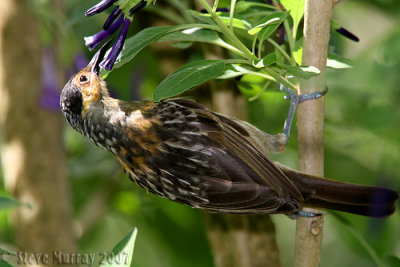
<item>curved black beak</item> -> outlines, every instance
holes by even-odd
[[[106,53],[112,42],[112,40],[109,40],[99,49],[93,57],[89,64],[90,67],[91,65],[91,72],[93,72],[99,75],[100,69],[100,64],[102,61]]]

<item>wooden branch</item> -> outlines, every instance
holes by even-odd
[[[316,67],[322,72],[319,76],[306,80],[301,81],[299,93],[304,94],[317,91],[321,91],[325,89],[325,74],[333,4],[332,0],[306,0],[304,24],[304,35],[302,64]],[[311,174],[323,177],[324,169],[323,125],[324,113],[324,98],[305,102],[299,105],[297,113],[298,142],[299,158],[299,170]],[[296,250],[295,265],[299,267],[308,267],[319,266],[323,232],[323,216],[309,218],[301,217],[297,219],[296,234]],[[313,209],[303,209],[305,210],[320,213],[321,211]]]

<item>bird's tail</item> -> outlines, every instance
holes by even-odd
[[[330,209],[352,213],[372,217],[386,217],[394,213],[395,209],[396,201],[399,197],[397,192],[386,188],[380,187],[368,186],[352,184],[340,182],[308,175],[289,169],[282,169],[283,172],[293,181],[303,194],[304,200],[304,206]]]

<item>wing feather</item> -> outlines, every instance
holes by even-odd
[[[282,171],[269,160],[252,142],[252,137],[248,127],[242,127],[238,121],[234,121],[222,115],[209,111],[199,104],[186,100],[171,100],[160,103],[171,106],[163,108],[164,122],[168,121],[168,126],[159,128],[160,136],[174,136],[175,148],[168,147],[166,154],[161,153],[156,161],[152,163],[158,167],[161,177],[164,170],[171,174],[168,178],[176,183],[179,179],[187,181],[187,184],[179,182],[180,190],[186,194],[180,198],[177,190],[170,192],[178,195],[176,201],[198,207],[202,207],[212,211],[236,213],[268,213],[291,212],[299,209],[303,200],[301,194],[297,188]],[[195,144],[200,144],[197,150],[190,149]],[[187,198],[187,192],[191,192],[191,198]],[[168,140],[163,140],[164,144],[168,146]],[[164,135],[163,131],[170,131]]]

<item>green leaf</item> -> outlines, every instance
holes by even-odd
[[[13,267],[13,266],[4,260],[2,259],[0,259],[0,266],[3,267]]]
[[[175,42],[182,43],[203,42],[213,44],[223,47],[232,51],[236,53],[240,52],[238,49],[232,46],[221,39],[215,31],[198,27],[193,28],[189,28],[181,31],[172,32],[166,35],[159,39],[159,42]],[[184,45],[180,45],[179,48],[184,47],[188,47]]]
[[[30,205],[19,201],[12,198],[1,196],[0,197],[0,210],[3,210],[16,207],[23,205],[29,206],[30,208]]]
[[[143,49],[149,45],[156,41],[164,35],[175,30],[177,30],[178,26],[159,26],[147,28],[143,30],[131,37],[126,40],[125,45],[126,49],[122,50],[121,57],[120,61],[117,61],[114,67],[114,69],[118,68],[129,62],[131,60]]]
[[[132,261],[134,249],[135,242],[137,234],[137,228],[133,228],[123,239],[121,239],[108,255],[111,255],[111,257],[107,257],[101,265],[98,266],[102,267],[119,267],[123,266],[130,267]]]
[[[253,66],[256,68],[262,68],[270,65],[274,63],[276,63],[276,55],[275,53],[271,53],[269,54],[261,59],[262,60],[254,60],[253,62]]]
[[[254,72],[254,70],[248,69],[250,68],[245,65],[235,64],[226,64],[225,67],[225,71],[219,76],[215,78],[218,79],[228,79],[240,76],[244,74],[249,74]]]
[[[187,13],[205,23],[212,25],[216,25],[210,14],[206,13],[203,13],[191,10],[188,10]],[[251,28],[251,23],[246,20],[242,18],[236,17],[234,17],[232,21],[232,26],[235,28],[247,30]],[[224,24],[228,26],[230,25],[230,17],[229,13],[225,12],[218,12],[216,13]]]
[[[177,42],[203,42],[207,43],[216,44],[225,43],[218,35],[216,32],[208,29],[196,28],[192,28],[181,31],[173,32],[166,35],[159,39],[159,42],[170,42],[168,41]]]
[[[305,8],[305,0],[281,0],[281,3],[285,8],[287,11],[288,9],[293,20],[294,25],[294,29],[298,29],[297,28],[304,14]]]
[[[353,68],[353,64],[351,60],[344,58],[334,54],[328,54],[327,63],[327,67],[333,68],[336,69],[340,69]]]
[[[276,58],[276,62],[279,63],[283,64],[285,60],[284,55],[278,50],[280,49],[275,48],[274,52],[275,51]]]
[[[12,265],[11,265],[4,259],[6,254],[7,255],[16,256],[16,253],[15,252],[11,252],[6,250],[2,248],[0,248],[0,258],[1,256],[0,262],[0,266],[3,267],[12,267]]]
[[[257,38],[258,40],[263,41],[271,36],[273,32],[275,32],[277,28],[278,28],[280,24],[274,24],[272,25],[271,25],[262,29],[258,35]]]
[[[0,248],[0,255],[9,255],[16,256],[16,253],[15,252],[11,252],[6,250],[2,248]]]
[[[259,9],[261,8],[272,9],[276,10],[275,9],[277,8],[272,5],[271,5],[263,3],[259,3],[247,1],[240,1],[236,3],[235,11],[238,13],[246,12],[249,8],[253,7],[257,7]]]
[[[311,77],[316,76],[319,74],[320,74],[320,70],[317,68],[313,66],[291,66],[283,64],[279,64],[279,66],[283,67],[283,68],[288,70],[289,72],[295,76],[300,78],[307,79]]]
[[[193,45],[193,43],[191,42],[176,42],[171,44],[169,44],[173,47],[181,49],[186,49]]]
[[[208,16],[204,16],[207,14],[205,14],[197,11],[191,10],[187,10],[186,13],[191,16],[195,18],[204,23],[211,25],[217,25],[208,13]]]
[[[233,18],[232,19],[232,26],[235,28],[246,30],[250,29],[252,27],[251,23],[250,23],[244,19],[236,17],[235,17]],[[230,20],[229,13],[221,12],[217,12],[217,14],[220,18],[223,23],[228,26],[230,25]],[[209,15],[208,13],[207,15]]]
[[[264,18],[254,27],[247,32],[251,35],[254,35],[261,31],[263,29],[264,29],[268,26],[273,26],[268,30],[266,29],[267,33],[269,33],[268,36],[272,34],[272,33],[283,21],[286,16],[287,12],[275,12],[270,15],[269,15]],[[265,33],[263,33],[263,35],[268,35]],[[264,37],[264,39],[265,39],[269,37]]]
[[[201,84],[222,74],[225,70],[225,62],[222,60],[200,60],[188,64],[180,68],[176,71],[163,80],[156,89],[153,96],[154,101],[159,101],[162,99],[170,97],[175,96],[183,92]]]
[[[300,65],[302,64],[302,60],[303,44],[303,37],[296,42],[296,43],[294,47],[293,56],[297,64]]]

